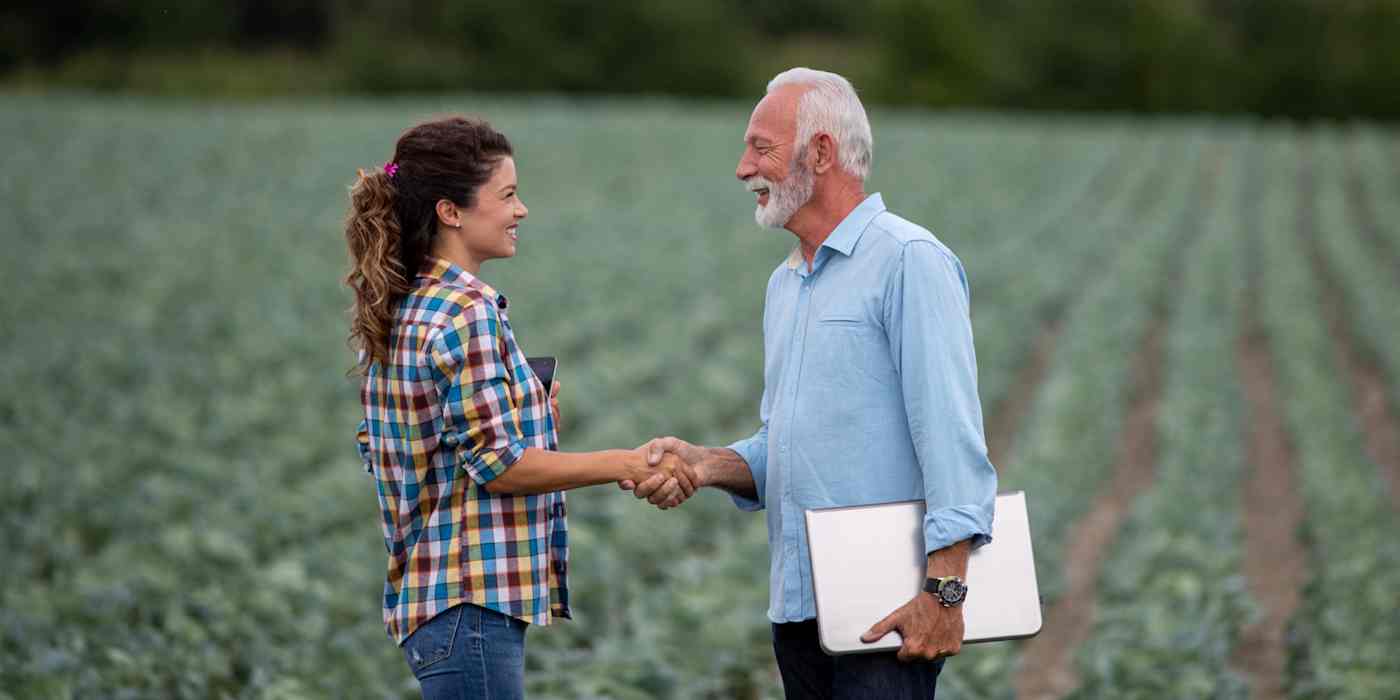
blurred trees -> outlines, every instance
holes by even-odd
[[[886,49],[881,95],[900,102],[899,83],[905,81],[908,101],[927,104],[959,104],[1058,109],[1109,109],[1148,112],[1243,111],[1299,117],[1362,115],[1393,119],[1400,116],[1400,2],[1393,0],[1056,0],[881,0],[878,32]]]
[[[917,105],[1080,110],[1253,112],[1297,117],[1400,116],[1400,0],[874,0],[864,5],[832,0],[591,2],[584,0],[507,3],[369,0],[268,0],[167,2],[80,0],[60,5],[31,3],[0,9],[0,74],[13,83],[77,85],[110,89],[184,93],[397,92],[475,90],[716,95],[753,94],[779,67],[798,63],[842,70],[876,101]]]

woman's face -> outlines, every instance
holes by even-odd
[[[515,164],[512,157],[503,157],[498,163],[492,176],[478,191],[473,206],[463,212],[461,233],[469,254],[478,262],[499,258],[507,258],[515,256],[519,221],[527,217],[528,211],[517,192],[517,178]]]

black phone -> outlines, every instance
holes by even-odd
[[[553,385],[557,367],[557,361],[555,357],[549,356],[541,356],[537,357],[527,357],[527,362],[533,371],[545,387],[548,394],[553,391]]]

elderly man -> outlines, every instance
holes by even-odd
[[[963,632],[960,590],[971,550],[990,539],[997,476],[987,457],[977,388],[967,280],[959,259],[927,230],[889,212],[879,194],[866,195],[863,185],[871,164],[872,136],[864,109],[849,81],[835,74],[796,67],[775,77],[750,118],[736,175],[756,196],[758,224],[791,231],[798,244],[768,279],[764,312],[765,384],[760,407],[761,426],[753,436],[724,448],[695,446],[674,437],[651,442],[653,460],[670,451],[691,465],[700,485],[727,490],[741,510],[767,509],[770,549],[770,608],[775,651],[787,698],[931,698],[945,657],[959,653]],[[917,499],[927,501],[923,530],[927,559],[926,590],[872,626],[863,639],[869,643],[898,630],[904,643],[897,652],[828,657],[819,646],[811,571],[803,514],[805,509]],[[634,486],[638,497],[652,497],[664,484],[656,478]]]

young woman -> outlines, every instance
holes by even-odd
[[[453,118],[416,125],[399,137],[392,160],[378,172],[362,173],[353,188],[346,232],[352,267],[346,282],[355,294],[350,339],[359,356],[364,414],[356,439],[367,470],[375,476],[389,558],[383,603],[388,633],[400,646],[426,698],[522,698],[525,626],[570,617],[566,577],[568,548],[564,490],[609,482],[640,481],[661,472],[669,477],[653,504],[672,506],[694,491],[693,471],[672,457],[653,468],[642,449],[580,453],[557,452],[557,403],[531,370],[511,331],[507,299],[478,276],[485,261],[515,256],[519,224],[529,212],[519,196],[512,147],[506,138],[482,121]]]

